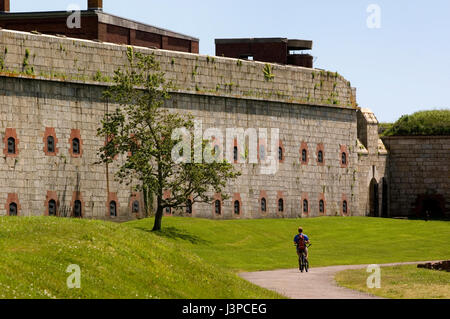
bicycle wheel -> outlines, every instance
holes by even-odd
[[[308,272],[309,268],[309,262],[305,257],[305,266],[304,267],[306,272]]]
[[[306,259],[303,253],[301,257],[302,263],[302,267],[301,271],[302,273],[305,269],[307,273],[306,263]]]
[[[303,257],[301,254],[299,257],[299,269],[302,273],[303,272],[304,266],[303,261]]]

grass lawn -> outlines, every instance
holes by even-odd
[[[338,273],[335,278],[339,285],[349,288],[365,292],[382,297],[400,299],[450,299],[450,272],[446,272],[424,269],[419,269],[414,265],[406,266],[384,267],[381,270],[381,289],[371,289],[367,288],[366,281],[369,274],[364,269],[356,270],[349,270]]]
[[[238,298],[279,298],[279,295],[253,285],[239,278],[236,274],[219,266],[206,262],[177,243],[157,235],[122,225],[107,222],[45,217],[30,218],[22,217],[2,217],[0,221],[0,298],[164,298],[196,299],[201,298],[221,299]],[[68,289],[66,283],[69,274],[65,271],[70,264],[78,264],[81,269],[81,289]]]
[[[313,242],[310,252],[310,263],[315,266],[447,259],[450,255],[450,223],[364,218],[346,218],[332,217],[308,219],[250,220],[235,220],[225,221],[185,218],[164,218],[162,232],[151,232],[154,219],[145,219],[121,224],[99,221],[43,217],[1,217],[0,222],[0,298],[178,298],[187,299],[210,298],[215,299],[246,298],[250,299],[281,298],[277,294],[255,286],[239,278],[235,272],[297,267],[297,259],[292,241],[298,226],[302,225]],[[81,289],[67,289],[66,280],[69,275],[66,270],[71,263],[81,266]]]
[[[360,217],[345,218],[339,217],[328,217],[305,219],[228,220],[223,221],[171,217],[163,219],[163,230],[158,235],[196,254],[206,261],[237,271],[256,271],[297,267],[297,259],[293,242],[298,226],[303,226],[305,232],[310,238],[313,245],[310,249],[310,262],[312,267],[336,265],[364,264],[448,259],[450,255],[450,223],[441,221],[400,220]],[[145,219],[124,224],[135,229],[147,231],[152,229],[154,219]]]

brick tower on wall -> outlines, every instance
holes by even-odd
[[[113,15],[103,12],[103,0],[87,0],[87,10],[80,11],[80,27],[73,27],[68,25],[67,20],[73,11],[29,12],[20,12],[16,13],[10,12],[10,0],[0,0],[0,27],[6,29],[64,36],[83,39],[153,48],[192,53],[199,53],[199,39],[179,33],[167,30]]]

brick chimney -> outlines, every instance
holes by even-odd
[[[10,12],[10,0],[0,0],[0,13],[6,13]]]
[[[88,0],[88,10],[102,10],[103,8],[103,0]],[[3,0],[0,0],[1,1]],[[8,1],[9,3],[9,0]]]

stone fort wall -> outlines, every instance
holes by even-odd
[[[250,218],[343,215],[342,201],[348,202],[347,215],[365,215],[361,209],[358,166],[357,109],[354,105],[354,93],[348,82],[336,73],[285,66],[271,65],[272,80],[264,78],[264,63],[241,61],[231,59],[140,48],[144,52],[155,53],[168,78],[173,80],[178,87],[166,107],[190,113],[203,122],[203,128],[280,128],[280,144],[284,150],[284,158],[275,176],[260,175],[257,164],[237,164],[243,175],[226,189],[231,198],[223,202],[222,214],[217,216],[211,204],[195,204],[192,216],[215,218]],[[141,197],[113,180],[117,165],[97,165],[97,151],[105,143],[95,135],[103,115],[118,106],[102,101],[101,93],[109,83],[113,70],[126,63],[126,46],[1,30],[0,37],[3,70],[0,76],[0,146],[3,150],[0,166],[0,214],[7,215],[9,202],[17,202],[20,215],[44,215],[48,210],[48,200],[58,200],[60,213],[70,215],[75,199],[80,199],[83,205],[84,217],[107,218],[109,201],[117,200],[119,218],[132,219],[131,202]],[[44,139],[50,135],[55,136],[57,149],[54,155],[46,153]],[[82,154],[78,156],[71,154],[70,147],[73,137],[81,140]],[[7,154],[7,139],[12,136],[17,140],[17,155]],[[233,213],[233,200],[240,200],[242,209],[238,216]],[[260,211],[260,199],[266,197],[268,209],[266,213]],[[308,148],[307,164],[300,161],[302,148]],[[284,210],[278,213],[277,204],[281,197],[284,201]],[[320,149],[324,155],[324,163],[318,163],[317,154]],[[309,203],[307,212],[303,213],[302,203],[305,198]],[[319,200],[325,203],[324,213],[319,212]],[[341,163],[342,152],[348,159],[346,166]]]
[[[180,92],[193,92],[198,94],[219,95],[230,97],[258,99],[315,105],[325,105],[337,107],[355,108],[355,98],[350,83],[337,73],[298,67],[271,64],[269,74],[264,74],[265,63],[218,57],[212,57],[171,51],[134,47],[134,50],[149,54],[154,53],[161,66],[162,71],[166,73],[166,78],[174,83]],[[29,74],[36,77],[52,78],[64,81],[89,83],[94,82],[109,82],[115,70],[127,64],[127,46],[45,35],[37,35],[25,32],[0,30],[0,55],[2,71],[11,75],[18,74]]]
[[[383,143],[378,135],[378,121],[372,111],[363,108],[357,111],[358,148],[357,146],[358,158],[358,177],[359,199],[359,210],[363,215],[375,217],[389,217],[389,206],[387,201],[390,181],[387,173],[388,167],[388,153]]]
[[[449,181],[450,137],[446,136],[409,136],[400,136],[396,137],[384,137],[383,140],[389,151],[389,177],[391,181],[390,194],[389,199],[390,203],[391,215],[400,217],[413,216],[417,216],[424,217],[425,210],[433,211],[438,210],[445,216],[450,217],[450,188]]]

